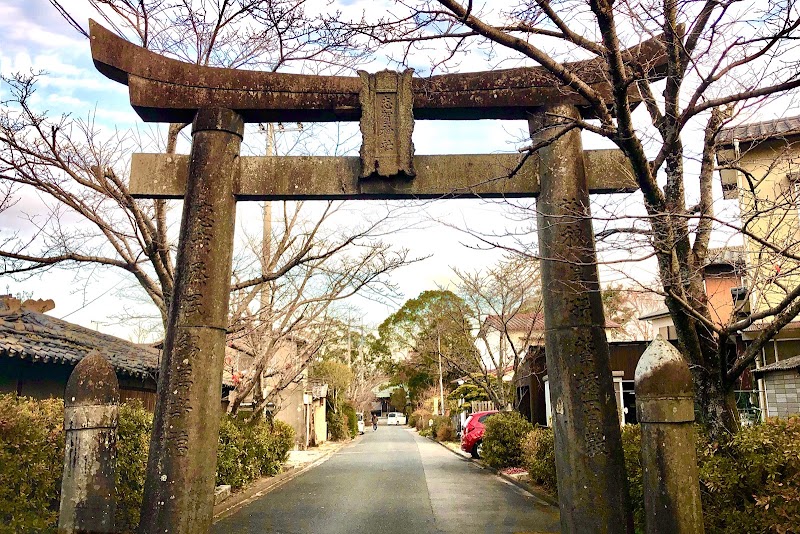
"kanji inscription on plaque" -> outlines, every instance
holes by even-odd
[[[414,123],[412,81],[413,69],[408,69],[401,73],[386,70],[372,74],[362,71],[358,71],[363,83],[360,95],[362,111],[360,126],[362,134],[361,161],[361,178],[382,177],[414,177],[412,132]]]

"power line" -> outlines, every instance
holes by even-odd
[[[76,309],[69,313],[61,317],[62,320],[70,316],[75,313],[84,309],[98,300],[105,295],[118,286],[120,282],[119,282],[108,289],[90,301],[83,304],[80,308]]]
[[[64,19],[75,29],[85,37],[88,39],[90,37],[88,32],[75,20],[59,2],[58,0],[49,0],[50,2]]]

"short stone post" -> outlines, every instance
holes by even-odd
[[[635,370],[635,391],[638,419],[641,425],[641,443],[646,521],[646,533],[651,534],[696,534],[704,532],[696,454],[696,439],[694,427],[694,399],[692,378],[688,365],[678,350],[659,335],[644,352]]]
[[[59,534],[86,533],[114,533],[114,518],[116,507],[115,488],[116,456],[119,392],[118,382],[113,368],[99,353],[93,352],[80,361],[69,377],[65,392],[65,431],[66,437],[64,467],[62,481],[58,530]]]

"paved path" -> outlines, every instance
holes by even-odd
[[[380,426],[377,432],[367,431],[363,436],[322,463],[214,525],[213,533],[343,534],[446,533],[527,533],[558,532],[558,510],[491,473],[405,428]]]

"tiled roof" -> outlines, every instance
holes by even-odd
[[[156,377],[158,373],[159,361],[159,350],[136,344],[40,313],[23,309],[13,311],[0,309],[0,356],[23,359],[34,362],[57,363],[75,365],[92,350],[98,350],[119,373],[139,378]]]
[[[800,369],[800,356],[795,356],[784,360],[782,360],[765,366],[754,370],[753,373],[759,375],[772,372]]]
[[[795,116],[766,121],[746,124],[722,129],[717,136],[717,141],[723,145],[730,145],[736,140],[741,142],[758,141],[776,137],[782,137],[793,135],[800,134],[800,116]]]
[[[531,313],[517,314],[506,319],[507,330],[510,332],[526,332],[530,331],[537,332],[543,332],[545,327],[544,322],[544,314],[540,312],[538,313]],[[504,330],[502,316],[498,315],[488,315],[484,322],[484,327],[491,327],[499,331]],[[613,321],[606,319],[605,328],[619,328],[622,326]]]

